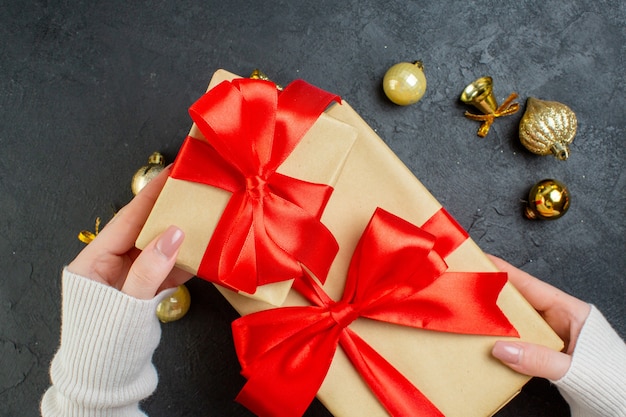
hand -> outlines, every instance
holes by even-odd
[[[184,238],[184,233],[173,225],[154,239],[142,252],[133,246],[170,172],[169,166],[155,178],[127,205],[121,209],[92,242],[88,244],[66,268],[71,272],[116,288],[127,294],[140,299],[152,299],[159,290],[179,285],[191,278],[191,274],[174,267],[176,256]]]
[[[497,341],[492,350],[492,354],[512,369],[523,374],[557,380],[563,377],[569,369],[571,362],[571,356],[574,350],[578,336],[590,311],[590,305],[518,269],[506,262],[493,256],[489,256],[493,263],[502,271],[507,272],[511,282],[548,323],[565,343],[564,352],[557,352],[543,346],[522,342]]]

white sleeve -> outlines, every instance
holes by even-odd
[[[570,369],[560,380],[553,381],[570,406],[572,417],[589,417],[626,416],[626,345],[597,308],[591,305],[591,311],[581,331],[574,350]]]
[[[151,395],[157,384],[157,373],[152,363],[152,355],[158,345],[161,333],[160,325],[155,313],[159,301],[172,292],[164,292],[152,300],[138,300],[113,288],[63,270],[62,282],[63,287],[61,344],[52,362],[50,372],[52,385],[44,394],[41,404],[42,417],[80,416],[134,417],[146,415],[139,410],[139,401]]]

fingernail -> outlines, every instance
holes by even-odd
[[[165,257],[170,258],[176,254],[182,243],[184,236],[184,234],[182,230],[174,226],[171,226],[161,235],[156,244],[156,249],[164,255]]]
[[[512,343],[502,342],[496,342],[492,351],[493,356],[502,361],[507,363],[516,364],[520,363],[522,351],[521,347],[517,345]]]

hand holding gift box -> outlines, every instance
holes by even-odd
[[[349,127],[327,119],[321,120],[306,139],[306,134],[329,103],[340,98],[301,81],[295,82],[279,93],[272,82],[240,79],[232,82],[226,81],[211,89],[190,108],[195,127],[182,146],[164,191],[138,240],[138,246],[142,247],[170,221],[182,227],[191,243],[181,249],[177,265],[199,276],[234,290],[254,295],[258,287],[271,287],[261,298],[279,305],[288,290],[290,281],[301,273],[301,263],[324,280],[338,248],[334,237],[319,220],[332,191],[331,185],[306,181],[277,172],[289,156],[307,169],[297,167],[291,170],[307,178],[309,170],[315,174],[316,163],[334,151],[327,159],[338,169],[352,142],[354,134]],[[306,154],[293,157],[294,150],[302,141]],[[324,168],[325,180],[333,171],[326,162],[318,165]],[[340,145],[323,146],[333,139]],[[188,198],[188,204],[181,203],[180,198]]]
[[[322,114],[309,133],[322,122],[335,126],[306,145],[308,133],[280,167],[282,173],[313,182],[333,185],[334,190],[319,219],[330,231],[340,246],[322,288],[325,300],[341,300],[347,283],[348,270],[362,231],[366,228],[372,215],[379,207],[438,237],[447,222],[441,218],[442,207],[363,120],[344,102],[332,106]],[[345,331],[355,335],[375,353],[399,373],[437,409],[446,416],[483,416],[493,414],[517,393],[529,378],[513,372],[490,356],[491,347],[498,337],[473,334],[458,334],[417,328],[359,317],[345,325]],[[187,222],[187,228],[198,236],[185,239],[195,259],[201,259],[208,242],[232,193],[210,186],[169,178],[148,222],[154,233],[180,221]],[[331,362],[316,395],[335,416],[387,416],[390,412],[379,398],[356,369],[343,349],[337,349],[331,356]],[[497,305],[524,341],[540,343],[558,350],[562,347],[562,342],[536,312],[508,282],[497,296]],[[448,268],[446,274],[497,272],[496,268],[465,233],[461,239],[436,239],[434,252],[440,254]],[[272,308],[267,302],[245,297],[222,286],[217,287],[240,314],[244,315]],[[296,291],[290,291],[283,303],[274,284],[268,284],[275,303],[290,307],[311,307],[311,302]],[[334,133],[333,137],[350,138],[350,144],[343,148],[329,148],[339,143],[335,140],[325,141],[323,156],[315,157],[315,144],[320,144],[329,133]],[[327,180],[311,180],[311,176],[290,174],[305,166],[321,167],[320,172],[330,173]],[[211,88],[238,77],[225,71],[218,71],[210,83]],[[286,372],[286,362],[276,362],[265,366]],[[450,291],[441,301],[453,303],[457,294]],[[494,279],[494,287],[487,294],[496,295],[502,283]],[[194,126],[189,136],[202,139]],[[243,360],[246,374],[249,357]],[[331,158],[333,162],[320,166]],[[295,287],[302,289],[300,280]]]

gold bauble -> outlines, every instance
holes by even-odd
[[[562,217],[568,210],[570,203],[570,195],[566,186],[559,181],[552,179],[544,179],[533,186],[529,192],[528,203],[525,212],[526,218],[533,219],[553,220]]]
[[[258,69],[253,70],[253,71],[249,77],[251,79],[269,81],[275,84],[277,89],[281,91],[284,89],[281,85],[277,84],[268,77],[264,72],[259,69]]]
[[[396,64],[389,68],[385,74],[383,80],[383,89],[387,97],[395,104],[404,106],[416,103],[422,98],[425,93],[427,85],[422,63],[418,61],[414,63],[404,62]]]
[[[175,321],[181,319],[188,311],[190,307],[190,294],[185,285],[180,285],[171,295],[160,302],[157,307],[156,314],[159,320],[164,323]]]
[[[165,168],[163,155],[158,152],[153,152],[148,159],[148,164],[137,170],[132,179],[131,184],[131,188],[134,195],[137,195],[141,189],[153,179]]]
[[[573,141],[577,128],[577,119],[575,113],[567,106],[561,103],[553,101],[545,101],[530,97],[527,102],[526,110],[520,122],[519,129],[519,137],[522,144],[530,151],[539,155],[545,155],[552,154],[560,160],[566,160],[569,155],[568,145]]]

